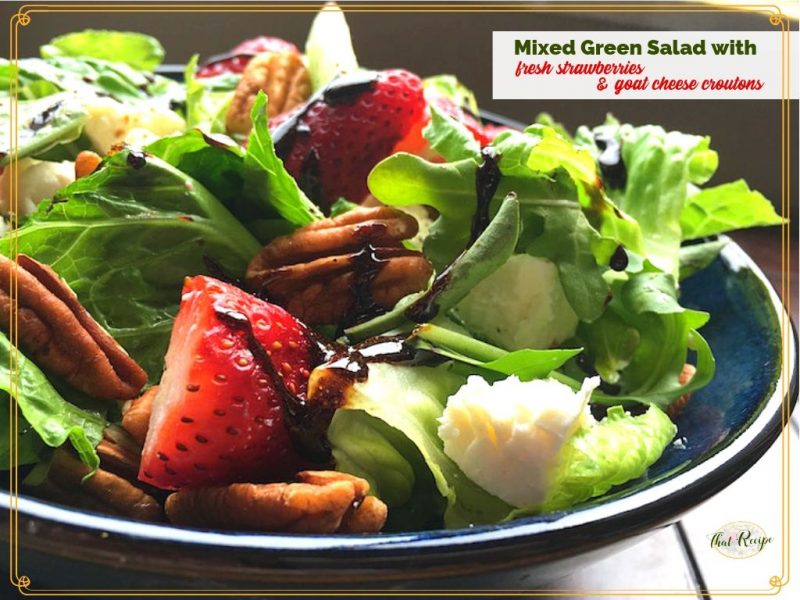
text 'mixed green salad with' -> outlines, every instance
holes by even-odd
[[[673,419],[714,376],[714,356],[702,332],[711,315],[681,305],[681,280],[711,264],[725,244],[724,231],[782,223],[769,201],[742,180],[708,186],[719,162],[708,137],[608,120],[570,133],[546,113],[522,130],[481,120],[475,97],[453,74],[422,77],[401,68],[374,70],[357,62],[344,14],[329,4],[316,16],[304,48],[268,33],[204,61],[192,57],[180,82],[158,74],[165,52],[158,41],[140,33],[88,30],[60,36],[41,48],[41,57],[0,62],[1,89],[16,92],[0,99],[0,206],[4,239],[0,245],[0,302],[6,315],[0,335],[0,452],[4,464],[23,469],[25,494],[125,517],[206,528],[305,533],[368,533],[475,526],[568,509],[643,476],[680,434]]]

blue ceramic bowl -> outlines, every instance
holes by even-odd
[[[724,489],[757,461],[780,434],[782,409],[791,410],[797,398],[795,338],[786,339],[789,370],[781,374],[781,318],[788,319],[778,298],[759,269],[739,246],[731,242],[710,267],[684,282],[682,301],[691,307],[709,311],[713,317],[703,331],[717,359],[717,373],[711,384],[695,394],[677,421],[679,436],[686,439],[683,449],[672,445],[643,478],[616,489],[606,496],[562,512],[518,520],[513,523],[462,530],[362,536],[272,535],[210,531],[141,523],[68,508],[24,496],[19,498],[20,573],[32,578],[32,587],[130,589],[199,588],[212,589],[319,588],[428,588],[437,587],[508,588],[523,585],[529,588],[538,580],[553,578],[636,540],[653,529],[674,522],[684,512]],[[0,502],[10,501],[3,492]]]

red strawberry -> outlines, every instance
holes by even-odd
[[[395,146],[421,118],[425,106],[420,77],[407,71],[397,69],[365,74],[359,74],[334,81],[321,96],[297,112],[279,116],[270,124],[274,134],[279,134],[276,145],[288,171],[297,179],[308,194],[325,208],[340,197],[359,203],[368,193],[366,178],[374,165],[390,154]],[[288,119],[296,124],[288,134],[282,126]],[[317,189],[309,190],[310,179]]]
[[[266,52],[295,51],[299,52],[296,46],[292,43],[276,37],[260,36],[242,42],[226,54],[210,58],[203,67],[202,66],[195,76],[199,78],[216,76],[225,73],[242,73],[252,57],[259,53]]]
[[[304,397],[314,355],[303,325],[281,308],[261,300],[233,286],[205,276],[186,279],[180,309],[173,328],[166,358],[166,368],[160,383],[142,456],[139,479],[160,488],[171,489],[283,478],[294,473],[301,463],[288,434],[284,391]]]

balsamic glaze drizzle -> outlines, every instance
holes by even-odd
[[[269,355],[255,336],[252,326],[247,316],[239,311],[216,307],[215,312],[218,318],[232,328],[243,332],[249,349],[257,363],[270,378],[281,401],[285,411],[287,429],[297,452],[304,458],[316,463],[327,463],[330,459],[330,447],[325,436],[325,432],[332,416],[323,411],[314,410],[315,406],[310,406],[304,396],[292,393],[287,387],[274,365]]]
[[[611,257],[609,263],[610,268],[615,271],[623,271],[627,268],[629,260],[626,251],[622,245],[618,245]]]
[[[29,124],[29,129],[33,131],[37,131],[52,121],[55,115],[64,102],[62,101],[57,101],[32,118]]]

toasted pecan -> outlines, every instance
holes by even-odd
[[[62,447],[55,451],[45,484],[35,489],[39,494],[60,502],[66,502],[77,506],[142,520],[157,521],[163,520],[163,512],[159,502],[124,478],[100,468],[84,480],[85,476],[91,472],[71,451]]]
[[[424,289],[433,271],[432,266],[422,254],[405,248],[401,242],[417,234],[417,222],[412,216],[390,207],[355,208],[335,218],[318,221],[272,241],[253,259],[248,267],[245,282],[249,290],[265,295],[308,324],[337,323],[362,300],[364,286],[368,289],[371,302],[383,309],[390,309],[404,296]]]
[[[310,96],[311,90],[310,78],[299,52],[289,50],[278,52],[264,52],[253,57],[247,65],[238,84],[226,116],[226,127],[229,132],[245,134],[249,132],[252,126],[250,115],[256,95],[261,90],[265,91],[268,97],[268,116],[271,117],[299,106]]]
[[[302,533],[332,533],[343,531],[366,533],[379,531],[383,526],[386,516],[385,505],[376,498],[367,501],[368,483],[362,479],[332,471],[306,471],[297,474],[298,483],[234,484],[223,487],[181,490],[167,497],[165,509],[170,522],[181,525],[224,528],[228,529]]]
[[[691,397],[691,392],[682,395],[675,401],[667,407],[667,413],[670,418],[675,418],[686,405]],[[680,385],[687,385],[692,379],[696,372],[696,367],[690,363],[686,363],[679,374],[678,379]]]
[[[158,391],[158,385],[149,388],[139,397],[127,403],[123,409],[122,426],[136,442],[143,446],[145,441],[148,429],[153,403]]]
[[[18,318],[20,346],[29,358],[46,369],[65,378],[72,386],[95,398],[109,400],[123,400],[136,396],[147,381],[147,374],[92,317],[80,303],[74,293],[52,269],[24,255],[18,255],[18,269],[10,259],[0,256],[0,312],[11,316],[16,308]],[[15,274],[17,302],[12,302],[11,292]],[[8,333],[10,324],[4,317],[0,325]]]

